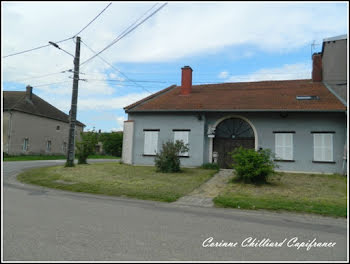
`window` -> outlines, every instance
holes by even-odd
[[[26,137],[23,141],[22,151],[23,150],[24,151],[28,151],[29,141],[28,137],[27,139]]]
[[[287,133],[289,132],[281,133],[277,133],[276,131],[275,136],[275,149],[276,159],[279,160],[293,160],[293,133]]]
[[[60,130],[60,126],[58,126],[60,125],[56,126],[56,130],[59,131]]]
[[[51,141],[49,140],[47,141],[46,150],[47,152],[51,152]]]
[[[319,97],[317,96],[296,96],[296,99],[299,100],[319,100]]]
[[[158,138],[159,130],[144,130],[144,155],[154,155],[157,153],[158,147]]]
[[[174,143],[178,140],[183,141],[183,142],[185,145],[189,143],[189,130],[173,130],[174,134]],[[180,156],[189,156],[189,153],[187,152],[182,152],[184,153],[180,153]]]
[[[314,154],[314,161],[329,162],[333,162],[333,133],[315,133],[313,134]]]

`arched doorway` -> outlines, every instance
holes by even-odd
[[[215,133],[215,137],[213,141],[213,151],[218,153],[218,163],[221,168],[231,168],[232,162],[232,158],[229,153],[235,149],[241,146],[245,148],[249,148],[254,149],[256,146],[255,134],[253,129],[251,125],[245,120],[241,118],[236,117],[232,117],[223,120],[216,126]]]

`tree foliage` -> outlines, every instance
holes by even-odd
[[[76,143],[76,154],[78,158],[78,164],[87,164],[87,159],[89,155],[93,155],[95,152],[95,147],[98,141],[98,137],[96,132],[94,131],[90,131],[88,132],[82,132],[81,135],[81,139],[80,141]]]
[[[114,132],[110,133],[104,133],[99,136],[99,140],[101,141],[103,145],[103,149],[106,154],[118,157],[121,157],[122,151],[123,137],[123,133],[121,132]]]

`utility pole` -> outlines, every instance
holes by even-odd
[[[69,130],[68,149],[67,156],[66,167],[73,167],[74,165],[75,151],[75,131],[76,123],[77,107],[78,89],[79,75],[80,53],[80,37],[76,37],[76,48],[74,60],[74,68],[72,93],[71,108],[69,118]]]

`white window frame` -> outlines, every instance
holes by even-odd
[[[149,155],[153,156],[157,154],[158,152],[158,146],[159,130],[144,130],[144,148],[143,155]]]
[[[276,160],[287,161],[293,161],[294,159],[294,155],[293,138],[294,132],[290,132],[286,131],[287,132],[274,132],[275,136],[275,153],[276,157],[275,158]]]
[[[175,144],[176,140],[180,140],[183,141],[184,144],[188,146],[187,144],[189,144],[189,138],[190,130],[184,129],[185,130],[175,129],[173,130],[174,136],[174,142]],[[180,153],[179,156],[186,157],[190,156],[188,151],[186,152]]]
[[[22,148],[23,151],[28,151],[29,147],[29,138],[24,138]]]
[[[321,133],[313,133],[313,161],[318,162],[334,162],[334,153],[333,149],[334,147],[333,132],[328,133],[324,133],[320,132]],[[328,151],[329,157],[327,158],[326,156]],[[331,143],[327,146],[327,141]],[[317,144],[317,142],[319,142],[322,144]]]

